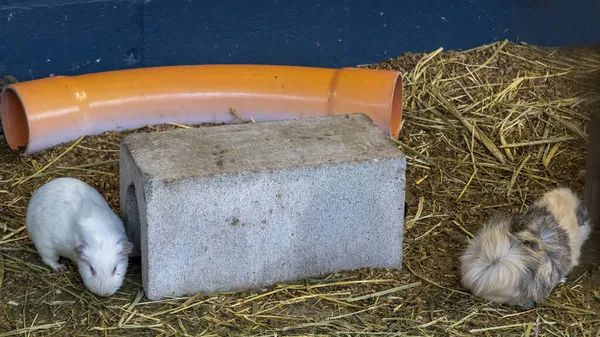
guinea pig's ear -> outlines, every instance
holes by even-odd
[[[86,253],[86,246],[82,245],[75,246],[74,250],[78,258],[82,260],[87,260],[88,257]]]
[[[123,255],[127,255],[131,253],[133,248],[133,244],[132,243],[127,241],[121,244],[121,249],[120,254]]]

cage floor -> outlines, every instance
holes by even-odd
[[[403,270],[363,270],[339,273],[253,291],[150,302],[142,294],[139,261],[132,261],[124,287],[111,298],[97,298],[85,290],[73,263],[66,274],[53,274],[39,258],[24,229],[25,205],[34,190],[50,179],[61,176],[78,177],[98,189],[118,212],[118,150],[121,133],[109,133],[58,146],[31,157],[20,156],[0,141],[0,317],[0,336],[18,335],[161,336],[295,335],[394,336],[469,336],[598,336],[600,332],[600,270],[596,267],[580,267],[554,290],[548,301],[530,309],[492,304],[470,295],[459,283],[459,257],[468,240],[495,210],[521,211],[543,192],[554,186],[569,186],[582,196],[586,151],[586,131],[589,114],[600,107],[600,52],[594,48],[554,49],[500,42],[463,52],[437,50],[426,54],[408,54],[363,68],[398,69],[404,73],[404,121],[398,145],[408,156],[407,187],[407,211]],[[145,132],[183,127],[176,125],[159,125],[130,132]]]

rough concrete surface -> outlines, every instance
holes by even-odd
[[[121,208],[131,240],[141,249],[143,286],[149,299],[191,295],[195,293],[242,290],[326,274],[338,270],[350,270],[366,267],[401,268],[402,256],[405,174],[405,157],[366,115],[358,114],[282,121],[229,125],[130,135],[124,138],[121,145]]]

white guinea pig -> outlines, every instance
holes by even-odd
[[[546,299],[557,284],[564,281],[565,277],[579,261],[581,247],[588,237],[591,229],[588,210],[569,188],[556,188],[546,193],[540,198],[523,214],[495,213],[470,243],[461,260],[462,285],[475,295],[493,302],[522,306],[528,308]]]
[[[65,257],[76,263],[84,284],[90,291],[99,296],[109,296],[114,294],[122,285],[128,266],[128,256],[134,246],[128,241],[122,221],[112,210],[104,198],[91,186],[79,180],[71,178],[57,178],[40,187],[33,195],[29,202],[26,215],[26,229],[43,261],[56,272],[64,272],[65,266],[59,263],[59,257]]]

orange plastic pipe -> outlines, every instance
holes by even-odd
[[[18,83],[5,87],[0,102],[3,129],[8,143],[12,149],[25,149],[25,154],[31,154],[59,144],[74,140],[84,135],[96,135],[108,131],[118,131],[171,122],[184,124],[231,123],[237,120],[231,109],[247,120],[264,121],[353,113],[365,113],[387,134],[397,138],[402,114],[402,78],[400,72],[354,68],[335,69],[260,65],[199,65],[144,68],[96,73],[70,77],[60,76]]]

